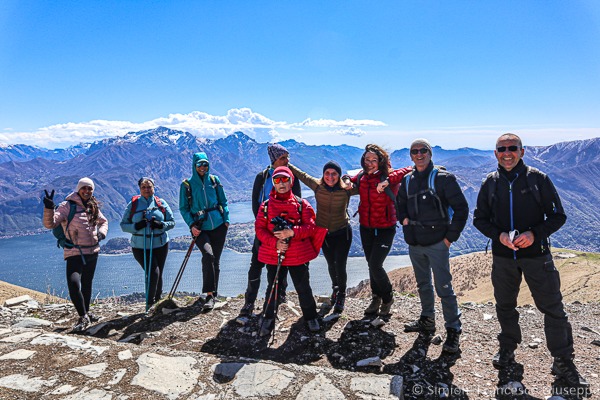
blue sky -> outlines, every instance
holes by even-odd
[[[262,142],[292,138],[311,144],[349,144],[359,146],[374,142],[392,149],[407,147],[413,138],[424,137],[445,148],[471,147],[492,148],[498,135],[510,131],[521,135],[526,145],[541,145],[600,136],[600,2],[592,1],[135,1],[48,1],[4,0],[0,2],[0,143],[60,147],[163,125],[214,139],[240,130]]]

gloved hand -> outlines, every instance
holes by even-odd
[[[137,230],[140,230],[145,228],[147,224],[147,221],[144,219],[134,224],[134,228]]]
[[[97,237],[98,237],[98,241],[101,241],[105,239],[106,237],[102,232],[98,232]]]
[[[53,200],[53,198],[55,193],[54,189],[50,194],[46,191],[48,190],[44,190],[45,192],[45,197],[43,197],[44,208],[53,209],[55,208],[55,204]]]
[[[162,229],[164,228],[164,224],[162,221],[158,221],[153,217],[151,220],[150,225],[152,229]]]

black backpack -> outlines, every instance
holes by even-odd
[[[74,248],[74,243],[66,237],[65,231],[61,223],[56,227],[52,229],[52,233],[57,240],[57,248]],[[73,200],[68,200],[70,206],[69,213],[67,219],[67,223],[66,228],[67,232],[70,223],[74,217],[76,210],[76,204]]]
[[[409,186],[414,170],[405,175],[404,179],[406,188],[407,200],[415,199],[416,202],[417,197],[428,193],[436,200],[436,204],[442,220],[449,224],[451,222],[454,211],[451,206],[445,207],[438,194],[435,187],[435,179],[440,171],[446,172],[445,166],[434,166],[430,172],[427,181],[428,185],[427,189],[418,192],[413,195],[409,195]]]

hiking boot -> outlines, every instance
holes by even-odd
[[[100,320],[102,317],[96,315],[88,312],[87,316],[89,317],[90,322],[94,323],[100,321]]]
[[[86,330],[89,326],[90,324],[90,320],[87,314],[85,315],[80,317],[76,325],[73,327],[72,332],[82,332]]]
[[[252,313],[254,309],[254,303],[245,303],[243,307],[242,307],[240,311],[239,316],[246,317],[250,316]]]
[[[367,308],[365,309],[364,314],[375,314],[378,312],[381,305],[382,301],[381,297],[378,296],[373,294],[371,302]]]
[[[514,362],[515,356],[514,350],[509,349],[501,347],[498,352],[494,356],[492,359],[492,363],[494,367],[498,369],[502,369]]]
[[[426,316],[422,316],[417,320],[412,322],[404,325],[404,332],[420,332],[429,334],[433,335],[436,331],[435,322],[435,318]]]
[[[552,366],[552,373],[558,378],[562,378],[570,387],[574,387],[589,388],[589,384],[579,373],[571,357],[555,357]]]
[[[339,291],[338,287],[334,287],[330,298],[330,303],[329,301],[330,306],[333,306],[336,302],[336,301]]]
[[[333,309],[333,313],[339,314],[343,312],[345,305],[346,292],[338,292],[336,298]]]
[[[211,295],[207,295],[206,299],[202,307],[202,311],[206,312],[210,311],[214,309],[215,301],[213,296]]]
[[[459,350],[459,346],[461,331],[453,328],[447,328],[447,336],[445,341],[443,345],[443,351],[450,353],[457,353]]]
[[[271,333],[274,327],[274,318],[264,318],[261,323],[260,325],[259,334],[260,337],[269,336]]]
[[[320,331],[320,326],[318,321],[316,318],[314,319],[307,320],[308,329],[312,332],[316,332]]]
[[[378,314],[379,316],[384,317],[391,315],[391,308],[394,302],[394,301],[393,297],[389,302],[381,304]]]

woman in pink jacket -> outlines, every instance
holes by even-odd
[[[99,242],[106,237],[108,229],[108,222],[99,209],[99,205],[93,194],[95,185],[91,179],[86,177],[79,180],[75,191],[67,196],[65,201],[56,208],[53,200],[54,190],[49,194],[46,190],[44,200],[44,210],[43,223],[46,228],[53,229],[62,225],[67,241],[64,247],[64,258],[66,262],[66,271],[68,288],[70,297],[79,315],[79,319],[72,331],[77,332],[84,331],[92,321],[96,322],[98,318],[89,312],[92,289],[92,283],[100,249]],[[68,221],[72,206],[74,213],[72,220]]]

